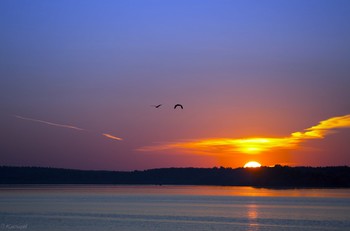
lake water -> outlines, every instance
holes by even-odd
[[[286,189],[282,190],[262,189],[247,187],[167,186],[98,186],[94,185],[78,186],[58,185],[54,186],[0,186],[0,230],[11,230],[60,231],[64,230],[87,231],[122,230],[140,231],[145,230],[164,230],[168,231],[179,230],[249,230],[253,231],[268,230],[350,230],[350,189]]]

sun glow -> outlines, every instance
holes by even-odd
[[[249,161],[251,162],[247,162],[244,166],[244,168],[257,168],[261,167],[261,164],[255,161]]]

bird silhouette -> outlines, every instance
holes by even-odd
[[[162,104],[157,104],[159,105],[150,105],[156,108],[158,108],[162,106]]]
[[[181,107],[182,110],[183,108],[184,107],[180,104],[176,104],[174,107],[175,110],[177,107]]]

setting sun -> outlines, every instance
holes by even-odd
[[[244,168],[256,168],[261,167],[261,164],[255,161],[249,161],[251,162],[247,162],[244,166]]]

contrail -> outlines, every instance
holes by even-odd
[[[60,124],[50,122],[42,120],[35,119],[21,116],[17,115],[13,115],[17,118],[30,121],[42,123],[49,125],[60,127],[61,127],[77,130],[82,131],[86,131],[85,129],[70,125]]]
[[[80,131],[84,131],[89,132],[89,130],[85,129],[75,126],[63,124],[60,124],[47,121],[35,119],[34,118],[30,118],[17,115],[12,115],[15,117],[19,119],[31,121],[46,124],[52,126],[60,127],[77,130]],[[113,140],[122,141],[123,139],[119,137],[110,134],[104,133],[102,133],[103,136]]]

